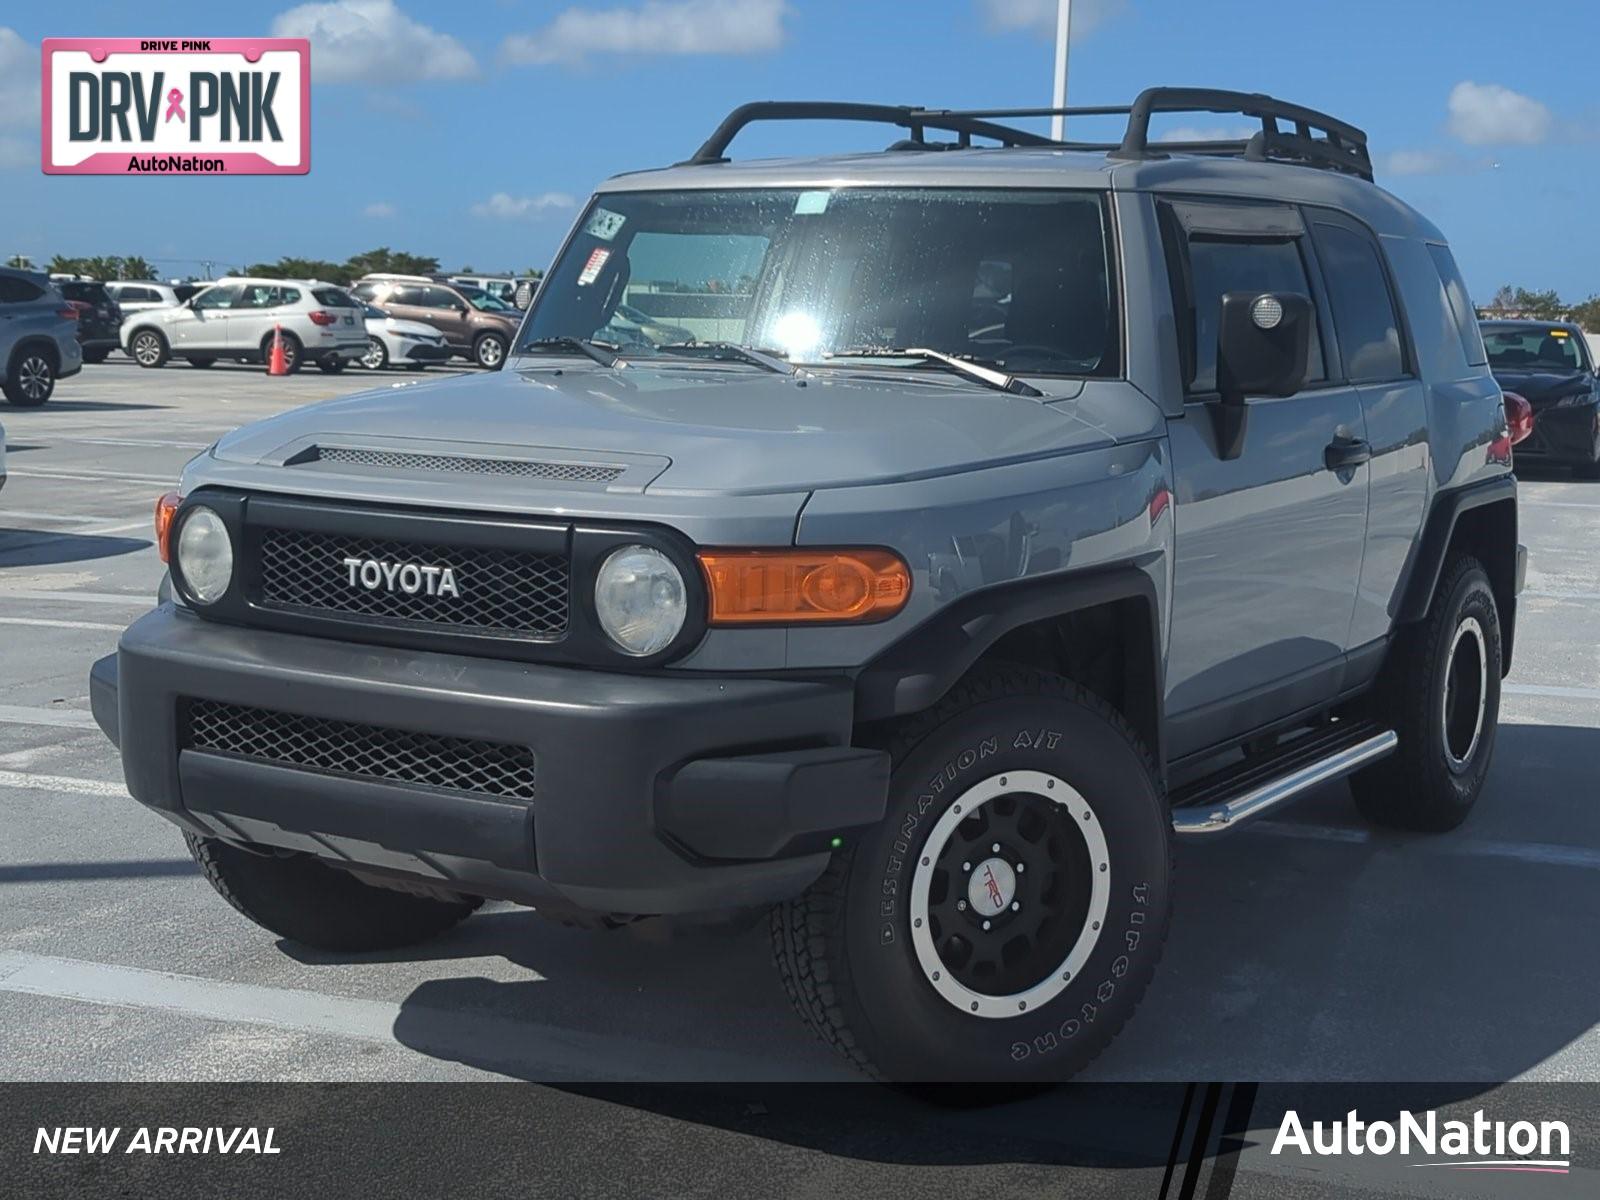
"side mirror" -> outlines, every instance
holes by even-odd
[[[1217,366],[1218,389],[1224,405],[1241,406],[1248,396],[1287,397],[1303,389],[1308,378],[1311,335],[1315,317],[1311,300],[1302,294],[1231,292],[1221,296]]]

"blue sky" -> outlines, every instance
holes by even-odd
[[[143,254],[168,273],[196,272],[203,257],[226,265],[292,254],[337,259],[379,245],[437,255],[445,267],[490,270],[546,264],[583,197],[600,177],[686,157],[731,106],[752,98],[813,97],[980,107],[1047,103],[1051,81],[1050,0],[603,0],[569,3],[558,0],[347,0],[312,4],[78,0],[69,6],[11,1],[0,7],[0,254]],[[1555,288],[1575,300],[1600,291],[1591,199],[1600,189],[1600,113],[1587,64],[1600,48],[1600,4],[1513,11],[1500,0],[1077,0],[1069,99],[1078,104],[1125,102],[1147,83],[1202,84],[1263,91],[1328,110],[1369,130],[1383,184],[1427,213],[1449,236],[1480,301],[1502,283]],[[314,62],[312,169],[309,177],[202,179],[43,176],[38,170],[38,43],[43,36],[241,36],[309,32]],[[860,130],[796,126],[739,142],[740,153],[816,152],[864,144]],[[1228,130],[1227,119],[1198,118],[1193,128]]]

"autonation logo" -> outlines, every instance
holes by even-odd
[[[1353,1108],[1338,1122],[1313,1121],[1308,1129],[1295,1110],[1286,1111],[1270,1153],[1277,1157],[1296,1150],[1303,1156],[1421,1156],[1429,1161],[1410,1163],[1412,1167],[1541,1174],[1569,1174],[1570,1131],[1563,1121],[1490,1121],[1481,1110],[1474,1112],[1470,1121],[1454,1120],[1439,1121],[1437,1112],[1400,1111],[1397,1121],[1363,1121]]]

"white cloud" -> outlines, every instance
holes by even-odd
[[[1054,39],[1058,13],[1058,0],[979,0],[979,6],[990,28],[997,32],[1025,31]],[[1071,33],[1074,40],[1089,33],[1126,9],[1126,0],[1075,0],[1071,13]]]
[[[1451,90],[1448,100],[1450,133],[1465,143],[1478,146],[1540,143],[1550,135],[1554,121],[1551,111],[1543,103],[1498,84],[1482,84],[1463,80]]]
[[[645,0],[641,5],[597,10],[569,7],[539,31],[508,36],[500,47],[503,60],[515,64],[581,63],[591,55],[750,55],[776,51],[786,41],[785,19],[790,11],[786,0]]]
[[[321,3],[306,3],[281,13],[272,23],[273,36],[309,38],[314,78],[321,82],[447,80],[471,78],[479,72],[472,54],[456,39],[409,18],[392,0],[333,0]]]
[[[37,126],[40,112],[40,60],[38,48],[27,43],[11,28],[0,25],[0,126]]]
[[[537,217],[550,210],[571,208],[574,203],[573,197],[564,193],[548,192],[531,196],[514,197],[506,192],[496,192],[485,201],[472,205],[471,212],[473,216],[513,220]]]
[[[397,209],[392,203],[385,201],[378,201],[366,205],[363,211],[363,215],[370,218],[388,218],[396,215]]]

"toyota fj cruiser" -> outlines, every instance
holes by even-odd
[[[762,103],[736,110],[689,162],[609,181],[579,217],[499,374],[356,394],[240,428],[194,460],[157,512],[169,572],[161,600],[91,672],[94,715],[121,751],[130,794],[177,824],[216,891],[253,921],[292,941],[357,953],[444,932],[489,896],[602,927],[651,916],[769,909],[777,969],[806,1022],[855,1064],[889,1078],[1059,1079],[1087,1063],[1128,1020],[1157,967],[1173,904],[1173,836],[1216,834],[1343,775],[1367,818],[1406,829],[1447,830],[1467,817],[1489,769],[1522,569],[1506,418],[1464,286],[1441,233],[1374,183],[1363,132],[1326,115],[1256,94],[1154,88],[1128,108],[1117,144],[1059,143],[981,113],[822,103]],[[806,118],[883,122],[909,133],[882,153],[739,163],[724,152],[750,122]],[[1152,113],[1235,111],[1261,123],[1247,142],[1152,142]]]

